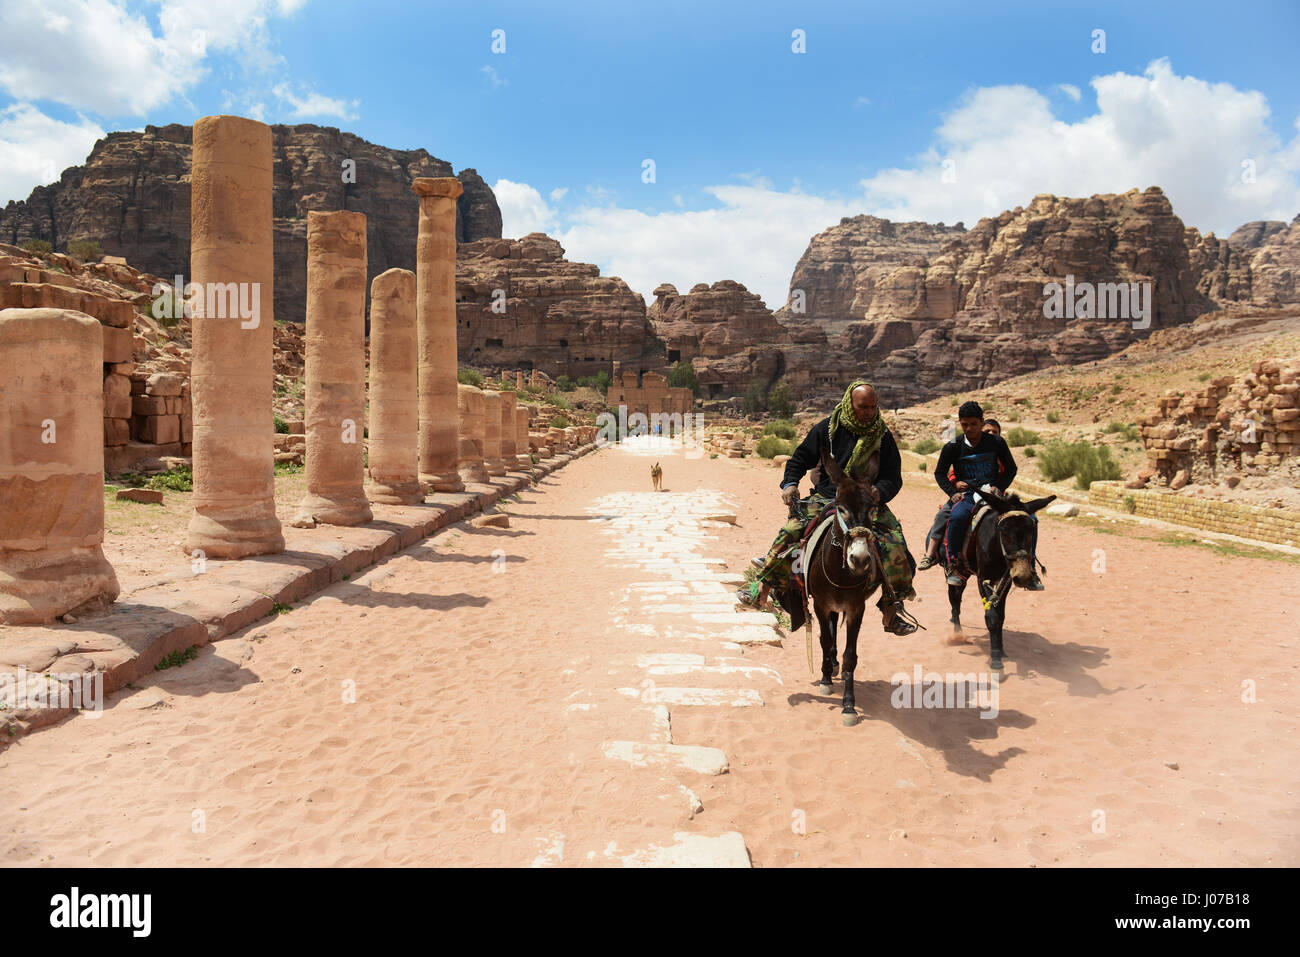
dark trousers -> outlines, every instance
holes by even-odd
[[[953,570],[956,566],[956,559],[964,542],[971,516],[975,508],[973,497],[970,493],[963,493],[961,498],[952,505],[945,538],[945,554],[949,568]]]

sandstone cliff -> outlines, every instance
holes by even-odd
[[[31,238],[44,239],[60,250],[71,238],[86,237],[96,240],[108,254],[123,257],[139,270],[168,278],[189,273],[191,127],[175,124],[145,127],[144,132],[114,132],[96,143],[84,165],[66,169],[57,183],[36,188],[25,202],[10,202],[0,213],[0,241],[17,245]],[[409,185],[416,176],[453,176],[452,165],[422,150],[392,150],[334,128],[303,124],[272,126],[274,153],[275,277],[274,314],[277,319],[304,320],[306,271],[306,212],[313,210],[350,209],[367,214],[369,279],[391,267],[414,268],[418,208]],[[501,215],[492,191],[473,169],[457,174],[465,189],[458,203],[457,238],[465,242],[501,236]],[[355,162],[355,182],[344,182],[344,160]]]

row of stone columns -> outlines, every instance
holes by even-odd
[[[463,188],[455,178],[419,178],[412,184],[419,203],[416,271],[389,269],[371,287],[370,458],[364,459],[366,384],[364,333],[367,219],[356,212],[310,212],[307,233],[306,374],[306,492],[294,517],[295,524],[360,524],[372,519],[370,503],[412,504],[428,491],[449,492],[530,464],[527,411],[517,407],[517,396],[457,385],[455,203]],[[185,548],[194,557],[235,558],[283,551],[285,542],[275,508],[273,441],[273,153],[270,127],[242,117],[199,118],[193,129],[191,280],[201,292],[192,301],[193,507]],[[0,624],[43,622],[94,598],[114,599],[119,591],[115,574],[103,555],[102,337],[98,322],[71,310],[0,310],[0,423],[7,432],[0,446]]]

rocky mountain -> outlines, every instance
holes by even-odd
[[[452,165],[422,150],[393,150],[330,127],[272,125],[274,151],[275,281],[274,300],[275,318],[303,321],[306,275],[306,212],[313,210],[351,209],[367,214],[369,279],[391,267],[414,268],[418,207],[409,185],[416,176],[458,176],[465,190],[458,202],[457,235],[462,242],[501,237],[501,213],[491,189],[472,168],[454,174]],[[161,127],[147,126],[143,132],[114,132],[97,142],[84,165],[66,169],[56,183],[36,188],[25,202],[10,202],[0,213],[0,241],[18,245],[31,238],[44,239],[60,250],[72,237],[95,239],[108,254],[121,256],[141,271],[167,277],[189,274],[191,127],[175,124]]]
[[[486,239],[459,244],[456,277],[459,355],[462,362],[481,368],[539,370],[555,378],[562,374],[576,377],[610,371],[612,362],[647,357],[648,367],[658,368],[667,358],[646,315],[645,300],[618,277],[602,277],[596,265],[566,261],[560,244],[544,234],[534,233],[519,239]]]

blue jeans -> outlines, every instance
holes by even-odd
[[[945,538],[945,554],[949,570],[955,570],[957,556],[962,548],[975,505],[972,495],[968,492],[952,505]]]

